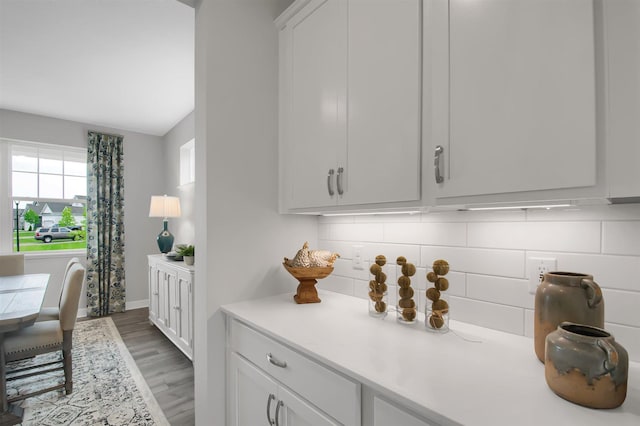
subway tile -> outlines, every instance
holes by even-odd
[[[318,242],[318,249],[328,250],[339,254],[341,260],[351,260],[353,255],[353,251],[352,246],[355,244],[362,245],[362,243],[356,243],[341,241],[321,239]]]
[[[640,362],[640,328],[635,327],[631,327],[615,324],[605,322],[605,329],[613,335],[616,341],[626,349],[629,355],[630,361]]]
[[[355,223],[355,217],[350,215],[346,215],[340,216],[318,216],[318,222],[321,224],[338,224],[351,223]]]
[[[331,224],[319,223],[318,226],[318,239],[321,240],[323,239],[326,240],[330,239],[331,235],[330,236]]]
[[[369,295],[368,297],[369,290],[369,286],[368,281],[362,280],[354,280],[354,296],[362,299],[369,300]],[[363,304],[363,309],[367,309],[365,304]]]
[[[449,222],[497,222],[501,221],[505,222],[518,221],[525,221],[526,217],[524,210],[495,210],[493,211],[435,211],[424,213],[422,215],[422,222],[436,222],[440,223]]]
[[[369,280],[369,273],[368,268],[363,270],[353,269],[352,264],[352,260],[337,259],[334,264],[334,270],[332,274],[333,275],[363,280]]]
[[[525,257],[523,251],[509,250],[498,250],[467,248],[441,247],[421,246],[421,260],[420,265],[432,265],[433,261],[437,259],[444,259],[449,261],[451,271],[462,272],[518,278],[525,278]]]
[[[368,223],[364,224],[344,224],[343,223],[326,225],[329,227],[328,235],[330,236],[327,239],[346,241],[378,242],[383,241],[383,224],[372,224]]]
[[[388,223],[384,225],[384,241],[394,243],[435,245],[454,246],[466,246],[466,223]]]
[[[468,223],[468,247],[476,247],[510,249],[522,249],[571,252],[600,253],[600,222],[528,222],[522,223],[504,222],[502,223]]]
[[[624,205],[611,205],[589,206],[576,206],[546,210],[542,209],[528,210],[526,214],[527,220],[532,221],[590,221],[613,220],[640,220],[640,204],[628,204]]]
[[[395,264],[398,257],[403,256],[410,262],[418,265],[420,258],[420,249],[419,245],[401,244],[370,243],[365,245],[364,252],[365,257],[369,263],[373,263],[376,256],[381,254],[385,256],[387,260],[387,264]]]
[[[534,315],[535,311],[531,309],[525,309],[524,312],[524,336],[532,338],[534,337]],[[533,340],[532,342],[532,348],[533,346]]]
[[[598,255],[545,252],[528,252],[527,257],[551,257],[557,259],[557,269],[563,271],[583,273],[589,274],[594,276],[594,280],[602,287],[611,289],[640,291],[640,279],[634,277],[640,277],[640,257],[628,256]]]
[[[315,285],[319,289],[331,291],[347,295],[354,296],[354,279],[350,278],[342,277],[335,275],[331,275],[321,280]]]
[[[640,255],[640,220],[635,221],[617,222],[603,222],[603,237],[602,252],[606,254],[615,254]]]
[[[640,293],[624,291],[603,289],[603,296],[605,303],[605,321],[618,324],[636,327],[640,327],[640,298]]]
[[[467,297],[474,299],[524,308],[533,309],[534,305],[534,296],[528,292],[528,280],[483,275],[467,274]]]
[[[392,223],[409,222],[416,223],[421,221],[421,215],[418,213],[405,213],[401,214],[396,214],[362,215],[358,215],[354,216],[354,223]]]
[[[523,309],[481,301],[471,299],[452,296],[450,299],[450,318],[458,321],[465,322],[497,330],[519,335],[523,335],[524,331],[524,320]]]

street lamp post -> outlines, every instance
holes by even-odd
[[[18,252],[20,251],[19,232],[19,212],[18,205],[19,207],[19,202],[15,202],[16,208],[16,219],[15,217],[16,223],[16,251]]]

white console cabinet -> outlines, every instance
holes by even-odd
[[[189,359],[193,360],[193,301],[194,267],[180,262],[169,260],[163,255],[148,255],[149,308],[149,320],[165,334]]]

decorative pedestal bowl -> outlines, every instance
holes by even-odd
[[[332,267],[291,267],[283,263],[283,265],[290,274],[299,281],[296,294],[294,297],[295,302],[299,304],[310,303],[319,303],[321,300],[318,295],[315,285],[318,279],[324,278],[330,275],[334,268]]]

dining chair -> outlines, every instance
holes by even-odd
[[[10,254],[0,255],[0,276],[20,275],[24,274],[24,255],[19,253],[14,254]]]
[[[73,264],[80,263],[80,259],[76,257],[72,257],[68,262],[65,268],[62,283],[60,290],[58,306],[54,307],[47,307],[41,308],[40,312],[36,320],[37,322],[44,321],[57,320],[59,319],[60,309],[64,287],[65,282],[68,274]]]
[[[71,394],[73,389],[72,370],[72,336],[76,321],[80,296],[85,276],[85,268],[79,263],[75,263],[70,267],[64,282],[60,307],[60,316],[58,320],[36,322],[34,325],[5,335],[5,359],[7,363],[51,352],[62,351],[62,357],[54,361],[44,362],[27,367],[13,369],[8,364],[7,375],[7,381],[48,373],[59,370],[64,370],[64,382],[59,384],[29,393],[8,398],[9,403],[58,389],[64,388],[67,394]]]

